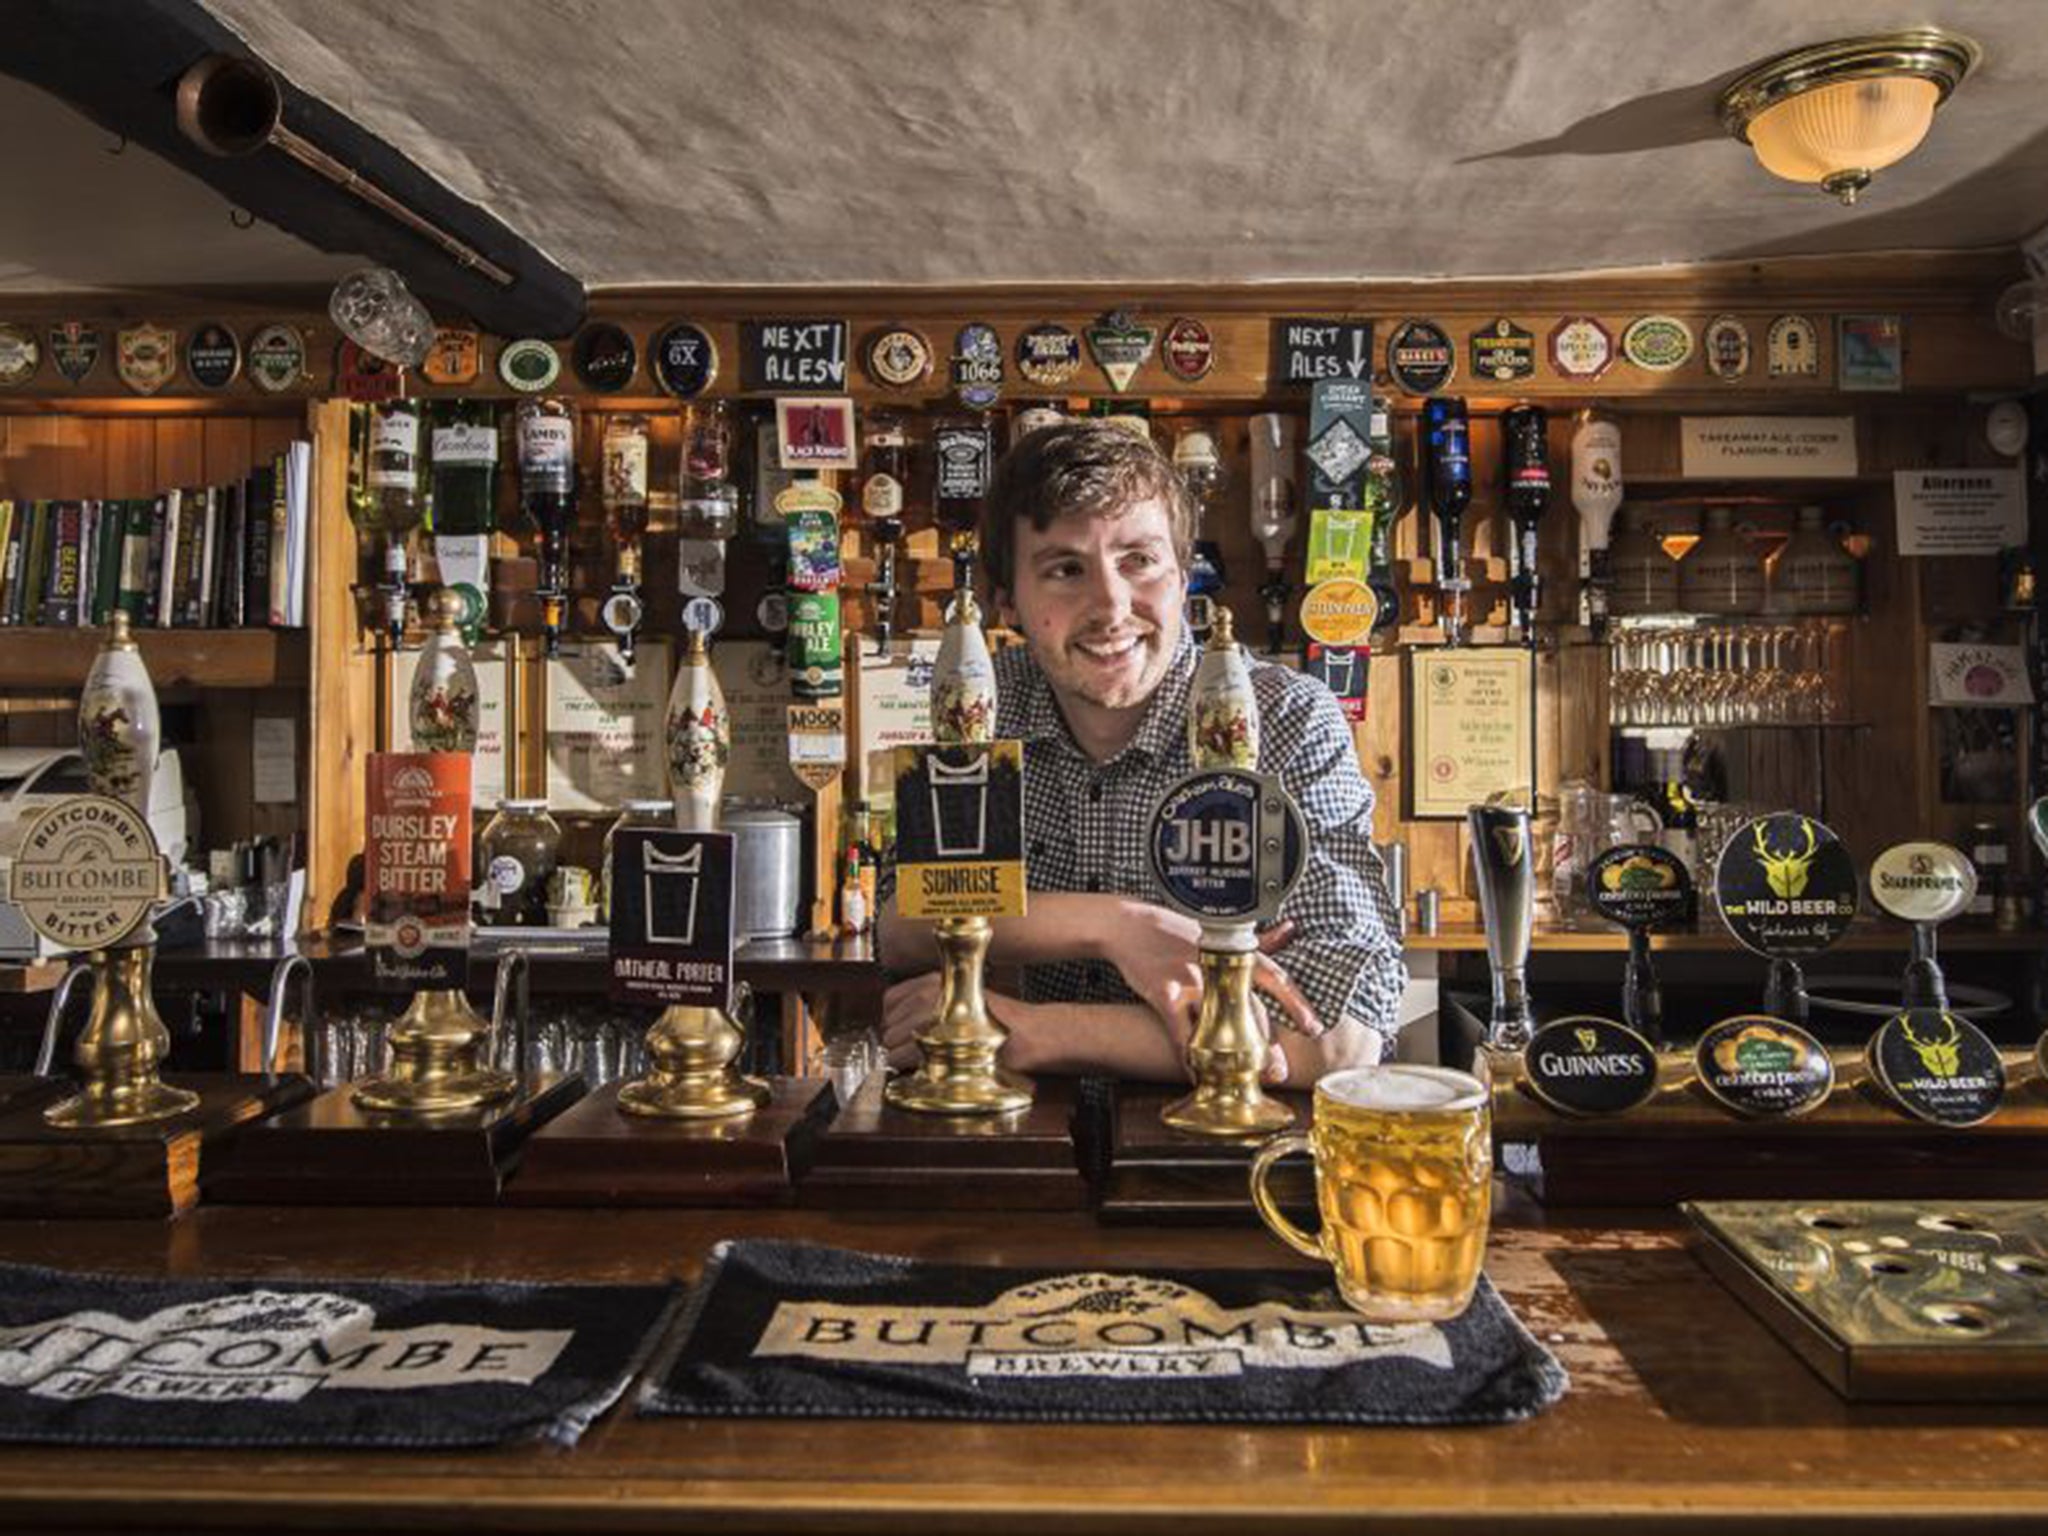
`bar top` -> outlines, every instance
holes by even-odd
[[[2048,1406],[1885,1408],[1844,1404],[1705,1273],[1672,1223],[1551,1216],[1505,1201],[1487,1259],[1494,1282],[1572,1373],[1573,1391],[1546,1415],[1508,1427],[1421,1430],[1204,1426],[1036,1426],[860,1421],[648,1420],[617,1407],[572,1452],[529,1446],[484,1454],[0,1449],[0,1524],[193,1529],[353,1527],[372,1522],[380,1529],[931,1531],[967,1528],[1202,1532],[1295,1529],[1482,1531],[1700,1528],[1946,1529],[1975,1514],[2023,1525],[2048,1520]],[[0,1258],[78,1268],[187,1276],[505,1278],[630,1282],[694,1276],[713,1241],[771,1235],[950,1261],[1030,1265],[1284,1266],[1301,1262],[1250,1229],[1101,1228],[1084,1215],[918,1216],[784,1212],[204,1209],[176,1223],[0,1222]]]

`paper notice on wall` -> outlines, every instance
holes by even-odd
[[[1859,471],[1853,417],[1716,416],[1681,418],[1681,471],[1686,478],[1715,479],[1786,478],[1851,478]]]
[[[759,804],[807,805],[811,796],[790,771],[786,716],[791,697],[788,669],[780,651],[766,641],[722,640],[712,648],[714,670],[725,697],[732,731],[732,746],[724,789],[728,797]]]
[[[470,650],[478,688],[478,733],[472,772],[472,805],[494,807],[506,794],[506,680],[503,642],[481,642]],[[415,749],[410,724],[409,698],[422,651],[409,647],[395,656],[392,717],[388,734],[394,751],[409,752]]]
[[[858,767],[861,798],[872,802],[887,800],[894,795],[894,748],[931,741],[930,696],[932,674],[940,643],[936,637],[897,640],[888,657],[862,657],[858,690]]]
[[[1902,556],[1988,555],[2026,542],[2026,503],[2021,471],[2015,468],[1901,470],[1894,473],[1898,550]]]
[[[296,721],[289,717],[256,717],[252,723],[252,797],[255,804],[290,804],[297,800]]]
[[[1962,707],[2021,707],[2034,702],[2022,646],[2007,645],[1933,643],[1930,647],[1930,705]]]
[[[632,667],[623,665],[617,646],[608,642],[564,646],[546,668],[547,803],[550,810],[599,812],[619,808],[627,799],[665,797],[668,793],[663,726],[670,675],[669,652],[664,643],[642,639]]]

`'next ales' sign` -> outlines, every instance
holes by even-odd
[[[848,326],[842,319],[742,320],[739,325],[741,390],[748,392],[843,391],[847,385]]]

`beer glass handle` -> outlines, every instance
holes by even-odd
[[[1312,1151],[1308,1135],[1296,1132],[1281,1135],[1267,1142],[1257,1154],[1250,1168],[1250,1189],[1255,1206],[1268,1227],[1284,1242],[1305,1256],[1319,1260],[1328,1259],[1319,1240],[1296,1226],[1282,1214],[1268,1187],[1268,1180],[1272,1166],[1285,1156]]]

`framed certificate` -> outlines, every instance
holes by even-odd
[[[1467,808],[1503,791],[1520,791],[1533,797],[1535,760],[1532,708],[1533,659],[1519,647],[1410,649],[1407,673],[1408,733],[1404,815],[1410,819],[1463,819]]]

